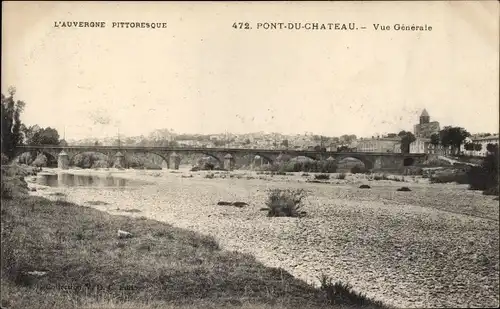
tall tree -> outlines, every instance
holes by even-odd
[[[409,153],[410,151],[410,144],[414,142],[416,139],[414,135],[414,134],[409,131],[403,131],[405,130],[398,132],[398,135],[401,139],[401,152],[404,153]]]
[[[60,137],[59,134],[56,129],[49,127],[45,128],[43,128],[34,133],[31,139],[30,144],[35,145],[58,145],[60,141]]]
[[[15,101],[14,96],[17,90],[13,87],[9,87],[8,92],[9,96],[7,97],[3,94],[1,94],[1,152],[3,153],[12,159],[14,153],[14,149],[17,145],[21,145],[23,142],[23,135],[21,131],[21,124],[20,116],[24,110],[25,104],[23,101]]]
[[[430,143],[435,146],[438,146],[440,143],[440,135],[437,133],[435,133],[430,136]]]
[[[34,138],[37,133],[41,130],[41,127],[37,125],[29,126],[29,127],[24,124],[21,125],[21,130],[24,136],[24,140],[25,144],[29,145],[33,145],[34,143]]]
[[[447,148],[451,148],[453,154],[456,154],[467,137],[470,137],[470,133],[463,128],[459,127],[445,126],[440,132],[440,137],[441,145]]]

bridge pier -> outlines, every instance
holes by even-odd
[[[69,156],[64,150],[60,152],[58,156],[58,168],[61,169],[68,169],[69,167]]]
[[[262,157],[258,155],[257,155],[253,158],[252,163],[252,169],[256,167],[259,167],[263,165],[263,157]]]
[[[169,167],[172,169],[178,170],[179,169],[180,161],[180,157],[177,153],[173,152],[170,156],[169,158],[170,162],[169,163]]]
[[[115,160],[113,166],[113,167],[118,168],[125,168],[125,157],[121,152],[117,152],[115,155]]]
[[[234,163],[234,159],[232,155],[230,154],[228,154],[224,156],[224,169],[231,171],[233,169]]]

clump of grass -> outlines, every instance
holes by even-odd
[[[317,180],[328,180],[330,179],[330,175],[328,174],[317,174],[313,177]]]
[[[483,195],[494,195],[499,196],[499,187],[497,186],[493,186],[495,187],[491,187],[483,191]]]
[[[390,180],[390,179],[385,173],[381,175],[377,175],[373,176],[373,180],[379,181],[380,180]]]
[[[467,184],[468,180],[466,172],[447,172],[445,173],[435,174],[430,177],[429,179],[431,183],[450,183]]]
[[[109,203],[102,201],[87,201],[86,203],[90,205],[109,205]]]
[[[352,170],[350,170],[352,174],[365,173],[369,172],[368,171],[367,169],[359,166],[355,166],[350,169]]]
[[[412,191],[410,188],[406,187],[400,187],[402,188],[398,188],[397,191],[408,192],[408,191]]]
[[[290,189],[273,189],[269,191],[268,199],[266,203],[267,208],[269,217],[299,217],[304,215],[305,213],[300,210],[303,205],[302,200],[305,196],[305,190],[301,189],[294,190]]]
[[[329,304],[334,305],[347,304],[351,305],[365,307],[365,306],[372,307],[378,307],[382,308],[385,307],[381,302],[368,299],[363,293],[359,293],[353,290],[352,286],[348,283],[343,283],[340,281],[333,282],[332,279],[325,275],[321,275],[320,280],[320,288],[326,295]]]
[[[345,173],[341,173],[337,175],[336,178],[337,179],[342,180],[346,178],[346,174]]]
[[[54,193],[49,193],[49,195],[59,197],[63,197],[67,196],[63,193],[59,192],[52,192]]]
[[[125,209],[127,210],[123,210],[123,212],[134,213],[138,213],[142,211],[138,209]]]

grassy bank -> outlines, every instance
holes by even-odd
[[[25,183],[18,176],[7,173],[2,169],[2,180],[13,195],[2,195],[1,218],[2,223],[1,296],[2,307],[9,308],[210,308],[232,307],[247,308],[344,308],[349,307],[384,308],[381,304],[375,303],[355,293],[347,286],[323,280],[322,288],[313,288],[282,270],[266,267],[256,261],[252,256],[221,250],[213,239],[154,220],[111,215],[91,208],[74,205],[63,200],[53,201],[44,198],[26,195]],[[118,230],[129,231],[131,237],[119,237]]]

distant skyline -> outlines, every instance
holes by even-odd
[[[99,138],[146,135],[157,129],[173,129],[176,133],[199,134],[270,132],[335,136],[354,134],[359,137],[413,130],[424,107],[429,113],[432,121],[438,121],[442,127],[447,125],[462,126],[472,133],[499,133],[499,79],[498,2],[487,2],[397,2],[357,3],[353,2],[279,3],[50,3],[3,3],[2,48],[2,93],[6,95],[8,86],[17,87],[16,99],[27,102],[22,121],[28,125],[56,128],[62,136],[65,129],[67,139]],[[371,30],[355,32],[235,30],[231,26],[234,22],[246,20],[253,22],[282,21],[354,22],[372,29],[372,23],[394,24],[398,22],[433,25],[432,32],[383,32]],[[75,20],[92,21],[107,20],[168,21],[168,29],[129,29],[53,28],[54,21],[70,21]]]

